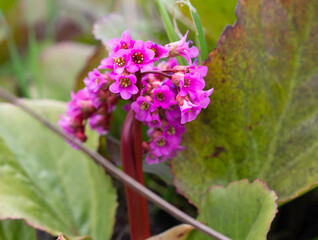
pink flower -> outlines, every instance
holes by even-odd
[[[61,119],[58,122],[58,124],[62,129],[65,133],[73,137],[78,139],[83,142],[87,141],[87,137],[84,132],[84,128],[83,123],[81,118],[77,117],[73,118],[68,116],[61,115]],[[70,141],[66,140],[74,149],[78,149],[78,147]]]
[[[160,128],[161,126],[161,120],[159,114],[153,113],[152,112],[150,120],[145,123],[151,128]]]
[[[90,118],[89,122],[89,126],[90,124],[91,129],[95,129],[100,135],[105,135],[109,133],[108,129],[106,129],[107,125],[107,123],[104,116],[100,114],[95,114]]]
[[[151,151],[157,156],[163,156],[168,155],[173,145],[177,143],[175,142],[168,141],[168,139],[167,138],[163,136],[159,136],[159,137],[152,141],[150,145]]]
[[[170,153],[165,156],[166,160],[168,158],[172,159],[171,158],[177,157],[176,156],[179,151],[181,151],[185,150],[185,147],[180,145],[178,145],[170,151]],[[163,157],[161,161],[164,161],[165,160],[164,157]]]
[[[93,105],[87,87],[83,89],[79,90],[76,94],[72,92],[71,95],[72,100],[67,104],[67,109],[66,114],[72,117],[79,116],[83,117],[81,118],[86,118],[90,117],[92,113],[95,109]]]
[[[90,96],[92,103],[93,106],[97,109],[101,107],[103,103],[107,102],[106,98],[108,98],[108,94],[109,95],[107,90],[105,89],[101,89],[96,93],[91,93]]]
[[[114,54],[112,58],[113,58],[113,70],[116,74],[120,74],[123,73],[124,70],[127,65],[129,57],[129,51],[128,51],[121,49]]]
[[[146,156],[145,161],[150,165],[154,164],[158,164],[159,163],[159,159],[158,156],[157,156],[153,153],[152,152],[148,152],[148,154]]]
[[[163,134],[168,140],[178,144],[174,144],[177,145],[180,143],[181,139],[181,137],[185,132],[185,126],[177,122],[169,122],[167,126],[164,129],[164,134]]]
[[[144,97],[143,96],[139,96],[136,101],[131,104],[131,108],[136,112],[135,117],[140,121],[148,121],[148,122],[152,120],[151,112],[154,112],[156,108],[155,106]]]
[[[82,125],[80,118],[79,121],[76,121],[76,119],[71,118],[68,116],[60,115],[61,119],[58,121],[58,125],[62,128],[64,132],[70,135],[74,135],[75,131],[74,129]]]
[[[175,104],[169,107],[169,108],[165,110],[165,115],[168,121],[176,121],[181,122],[179,121],[181,117],[181,113],[180,108],[177,104]]]
[[[98,69],[106,69],[113,70],[114,66],[114,61],[112,57],[106,57],[108,58],[104,58],[102,61],[101,59],[101,63],[98,67]]]
[[[99,92],[97,91],[106,84],[106,80],[104,76],[96,69],[94,69],[94,70],[88,73],[88,78],[87,76],[84,80],[84,84],[86,85],[87,89],[93,93]]]
[[[203,108],[205,108],[209,105],[210,101],[209,95],[210,96],[212,94],[214,89],[212,88],[206,91],[198,91],[194,99],[192,99],[194,103],[199,105]]]
[[[161,61],[158,65],[158,69],[163,70],[173,69],[174,67],[178,65],[178,62],[176,58],[169,58],[169,60],[167,61]]]
[[[150,41],[148,41],[144,43],[146,47],[147,48],[153,51],[154,52],[154,56],[153,60],[156,61],[157,61],[161,58],[165,58],[168,57],[169,49],[162,46],[158,44],[156,44]]]
[[[136,76],[131,74],[132,75],[125,76],[127,75],[119,75],[116,77],[116,81],[111,85],[110,84],[109,90],[114,93],[119,93],[122,98],[126,100],[130,98],[132,94],[136,94],[138,92],[138,88],[135,85],[135,84],[137,80]]]
[[[160,87],[155,89],[153,92],[153,102],[156,107],[161,107],[164,109],[168,109],[171,105],[175,104],[175,99],[174,101],[175,96],[168,86],[164,85]]]
[[[151,70],[153,67],[153,59],[155,54],[154,51],[150,50],[151,49],[146,48],[144,42],[141,40],[137,40],[134,45],[134,46],[129,52],[129,59],[127,65],[127,70],[132,73],[136,72],[140,69],[144,71]]]
[[[119,38],[115,38],[111,39],[107,42],[107,45],[112,49],[110,53],[110,55],[114,54],[115,53],[121,49],[126,50],[132,48],[135,42],[135,41],[131,39],[130,33],[129,30],[127,30],[123,32],[120,39]]]
[[[202,78],[201,77],[199,73],[196,73],[192,74],[188,73],[183,76],[183,77],[179,79],[180,93],[178,93],[182,96],[186,96],[188,93],[191,99],[195,98],[197,91],[199,91],[203,89],[205,85],[204,79]]]
[[[194,104],[189,101],[184,100],[182,107],[181,105],[180,107],[181,113],[181,124],[192,121],[192,120],[196,119],[197,116],[200,112],[202,107],[199,105]]]
[[[184,37],[180,40],[179,41],[168,44],[165,46],[170,47],[170,49],[169,56],[172,57],[181,56],[185,58],[190,65],[191,63],[191,58],[197,57],[198,53],[199,53],[198,49],[194,46],[193,45],[190,49],[189,47],[190,41],[186,42],[186,39],[189,31],[187,31]]]
[[[198,66],[197,60],[195,60],[194,63],[189,66],[180,65],[176,65],[173,67],[173,71],[174,73],[179,72],[186,73],[190,73],[194,74],[195,73],[199,73],[202,78],[206,76],[208,71],[208,67],[204,66]]]
[[[190,65],[187,70],[188,70],[189,73],[198,73],[200,74],[202,78],[206,76],[208,71],[208,67],[204,66],[199,66],[197,65],[197,61],[195,61],[194,64]]]

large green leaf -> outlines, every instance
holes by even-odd
[[[0,221],[0,240],[16,240],[20,239],[31,240],[35,240],[37,239],[35,230],[26,224],[24,221],[20,220],[2,220],[4,221]]]
[[[22,111],[9,104],[0,104],[0,218],[22,218],[35,227],[46,231],[54,235],[65,233],[68,238],[77,238],[84,235],[91,236],[95,239],[109,239],[112,233],[116,203],[116,195],[110,180],[105,174],[103,170],[80,152],[72,149],[64,140],[54,134]],[[59,102],[40,100],[38,101],[31,101],[27,103],[52,122],[57,122],[59,115],[65,111],[65,104]],[[97,147],[97,136],[91,136],[89,146]]]
[[[62,100],[66,101],[70,99],[70,93],[73,89],[76,84],[76,80],[77,76],[85,65],[89,58],[93,54],[94,50],[93,46],[72,42],[64,42],[55,45],[49,46],[43,49],[39,56],[38,61],[39,65],[38,67],[40,83],[41,93],[39,93],[34,90],[32,95],[39,98],[43,97],[58,100]]]
[[[314,187],[318,181],[318,51],[318,1],[308,1],[296,0],[292,1],[272,0],[240,0],[237,12],[238,20],[234,27],[228,27],[222,35],[215,50],[211,53],[206,64],[210,69],[206,78],[207,88],[214,87],[215,91],[211,97],[211,106],[201,112],[197,120],[187,126],[184,142],[187,148],[172,163],[176,184],[182,192],[189,196],[194,203],[198,203],[209,187],[216,184],[226,184],[232,181],[244,178],[252,180],[258,178],[264,181],[278,194],[280,202],[285,202]]]
[[[252,183],[250,183],[246,180],[230,183],[226,188],[218,186],[212,188],[204,198],[202,205],[199,208],[200,213],[198,219],[220,232],[234,240],[265,240],[269,228],[277,210],[277,205],[276,203],[277,197],[275,193],[267,188],[265,184],[257,180]],[[189,239],[197,240],[210,239],[209,237],[195,230]]]

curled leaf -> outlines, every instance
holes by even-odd
[[[187,239],[187,237],[190,231],[192,231],[194,228],[190,225],[186,224],[182,224],[177,226],[176,226],[158,235],[149,238],[146,240],[183,240]]]

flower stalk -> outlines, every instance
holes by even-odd
[[[121,141],[121,151],[123,171],[144,186],[144,179],[142,167],[142,145],[141,126],[141,122],[135,118],[135,112],[132,110],[130,110],[127,115],[124,124],[122,132]],[[132,240],[136,239],[137,240],[145,239],[150,237],[149,219],[147,203],[146,199],[142,196],[134,191],[125,184],[126,199],[128,210],[129,219],[130,227],[130,235]],[[139,71],[136,73],[137,79],[137,85],[140,90],[141,84],[141,75]]]

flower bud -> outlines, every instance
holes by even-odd
[[[187,71],[188,67],[188,66],[181,65],[177,65],[175,66],[174,66],[172,70],[173,70],[174,73],[179,72],[183,72]]]
[[[152,136],[153,139],[155,139],[161,136],[162,134],[162,132],[157,130],[157,131],[154,132]]]
[[[143,152],[148,152],[149,150],[149,143],[147,142],[142,142],[142,146]]]
[[[181,81],[179,80],[184,78],[184,73],[180,72],[177,72],[173,74],[171,78],[172,83],[178,87],[180,82]]]
[[[185,100],[187,100],[187,97],[185,96],[181,96],[179,93],[176,98],[177,103],[179,106],[183,106]]]

